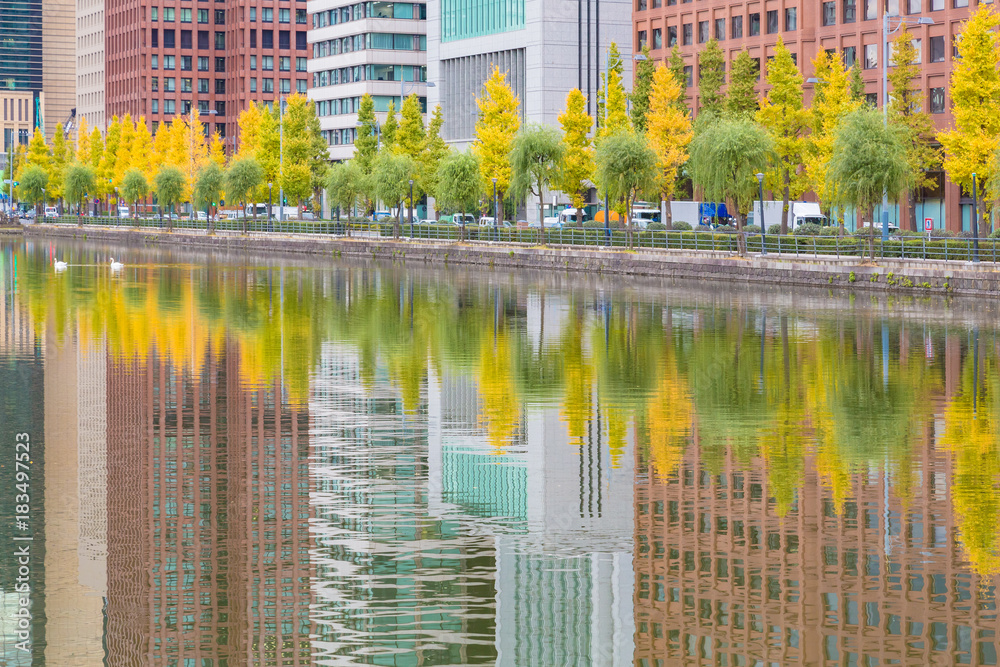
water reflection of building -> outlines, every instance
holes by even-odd
[[[824,489],[811,459],[797,501],[785,517],[778,517],[769,496],[766,464],[759,460],[746,465],[727,458],[717,475],[702,469],[698,449],[693,446],[677,474],[665,482],[644,474],[636,490],[636,664],[769,664],[792,665],[956,664],[995,665],[997,621],[992,586],[972,573],[955,538],[948,456],[935,450],[928,434],[911,469],[922,478],[905,507],[896,495],[897,484],[878,470],[856,473],[852,497],[839,510]]]
[[[484,431],[471,428],[469,406],[479,402],[473,378],[444,373],[439,379],[432,371],[428,391],[429,440],[428,444],[429,508],[441,519],[471,524],[494,535],[496,547],[498,665],[569,664],[630,665],[633,648],[633,586],[632,557],[633,467],[631,455],[623,457],[620,465],[613,465],[599,408],[586,420],[587,432],[582,443],[573,443],[556,407],[527,408],[514,441],[500,453],[491,446]],[[528,318],[541,331],[541,314]]]
[[[405,412],[400,392],[393,386],[383,366],[376,369],[372,378],[363,371],[361,356],[352,349],[326,343],[313,383],[309,409],[313,417],[316,531],[316,618],[315,659],[317,664],[479,664],[495,660],[494,575],[496,555],[491,538],[466,530],[456,521],[443,521],[428,513],[426,438],[428,427],[425,397],[416,411]]]
[[[109,664],[308,664],[310,626],[309,499],[307,411],[286,404],[280,384],[250,390],[241,385],[239,351],[231,344],[222,350],[210,349],[199,368],[187,371],[154,352],[144,361],[108,361],[108,577],[107,638]]]

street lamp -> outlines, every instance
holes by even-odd
[[[887,73],[889,53],[889,35],[895,32],[908,20],[915,20],[916,25],[933,25],[934,21],[928,17],[912,16],[903,17],[885,12],[883,16],[882,29],[882,50],[883,54],[881,87],[884,125],[888,125]],[[882,232],[883,252],[888,239],[888,223],[889,219],[888,206],[888,192],[884,190],[883,195],[881,219],[882,217]],[[897,24],[895,28],[890,29],[890,23],[895,20]]]
[[[42,196],[42,205],[43,203],[42,210],[43,210],[42,219],[43,223],[45,222],[46,218],[45,212],[46,204],[45,192],[45,188],[41,188]]]
[[[273,196],[272,198],[273,190],[272,192],[273,183],[269,181],[268,183],[269,195],[268,215],[267,220],[268,226],[268,230],[271,231],[272,209]]]
[[[401,86],[400,105],[400,110],[401,110],[405,95],[405,82],[401,74],[400,82]],[[436,84],[433,82],[423,82],[426,87],[431,88],[436,87]],[[414,88],[419,82],[415,81],[411,83]]]
[[[116,226],[120,224],[120,207],[119,188],[115,186],[115,197],[116,219]]]
[[[760,214],[760,222],[762,246],[762,255],[767,255],[766,244],[766,231],[764,217],[763,183],[764,175],[763,173],[757,173],[756,177],[758,181],[759,188]]]

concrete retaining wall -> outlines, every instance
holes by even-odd
[[[27,238],[61,238],[105,242],[125,246],[147,247],[161,245],[230,252],[299,253],[331,257],[347,257],[398,262],[477,265],[497,269],[539,269],[716,281],[736,283],[767,283],[791,286],[824,287],[828,286],[919,294],[1000,295],[1000,267],[996,264],[914,260],[884,260],[875,265],[862,263],[859,258],[760,257],[741,258],[722,253],[679,251],[663,251],[524,246],[508,244],[407,241],[382,238],[350,238],[319,236],[242,235],[225,233],[209,236],[203,232],[131,230],[53,225],[29,225],[23,230]]]

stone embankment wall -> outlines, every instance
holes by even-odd
[[[301,253],[334,258],[339,257],[426,264],[456,264],[505,269],[552,270],[702,280],[735,283],[767,283],[781,286],[838,287],[920,294],[1000,295],[1000,265],[986,262],[975,264],[961,261],[883,260],[871,265],[856,257],[844,258],[800,256],[737,257],[722,253],[679,251],[520,246],[508,244],[409,241],[372,237],[352,238],[317,236],[242,235],[223,233],[208,236],[203,232],[161,232],[84,228],[49,225],[25,226],[25,237],[66,238],[147,247],[160,245],[232,252],[276,253]]]

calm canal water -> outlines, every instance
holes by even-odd
[[[939,301],[723,285],[668,284],[577,275],[524,276],[303,260],[156,252],[83,245],[11,242],[0,248],[0,665],[155,665],[193,667],[252,665],[997,665],[996,579],[1000,569],[1000,346],[993,302]],[[109,271],[110,255],[127,263],[120,275]],[[71,264],[64,273],[53,271],[53,256]]]

